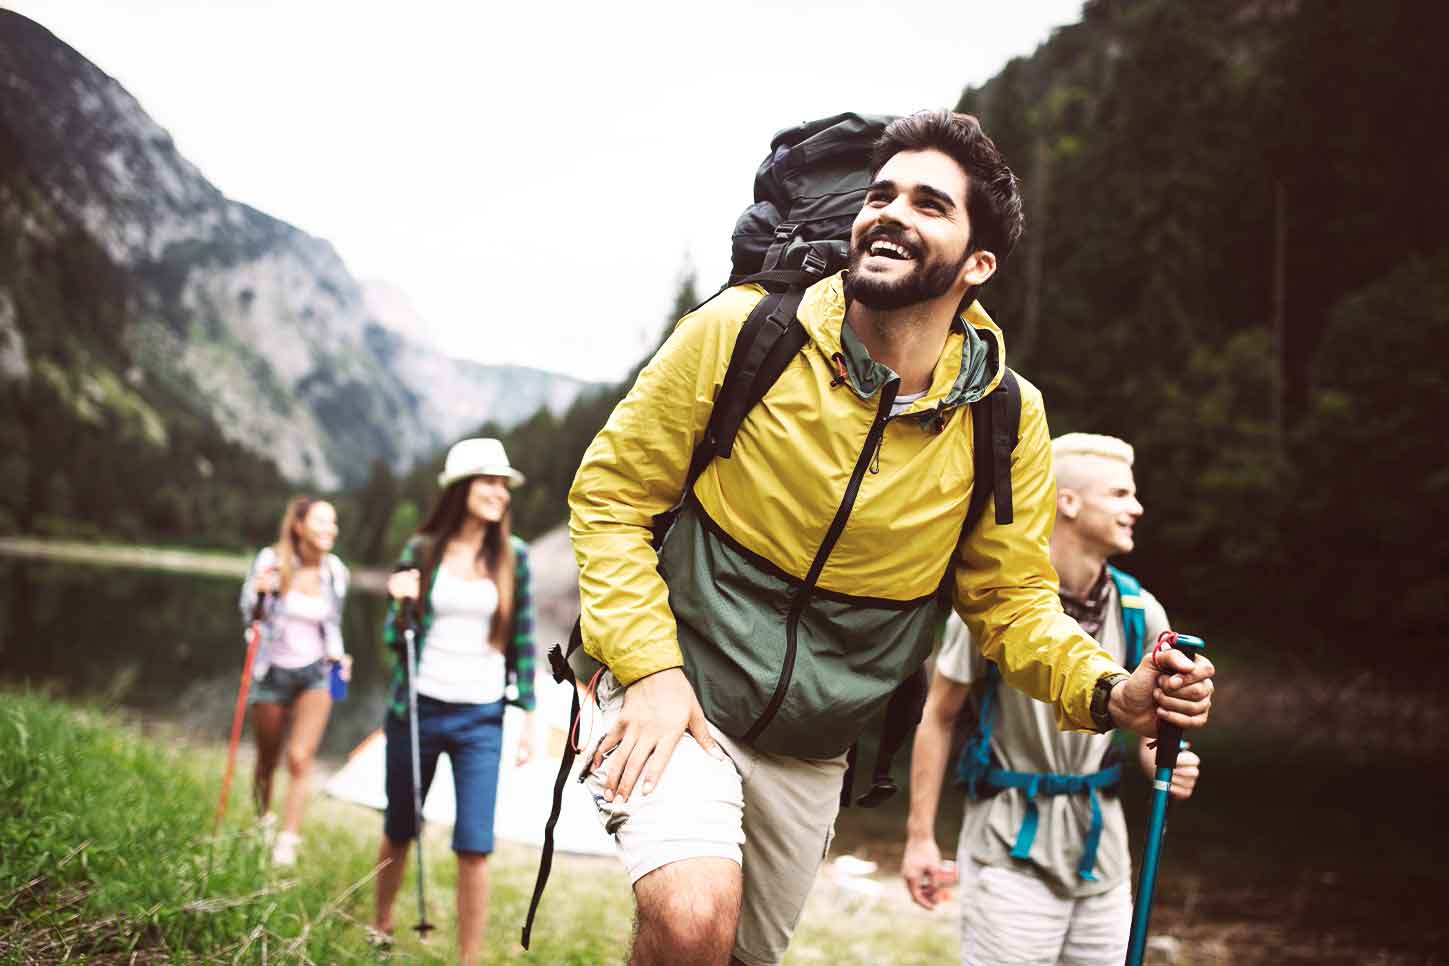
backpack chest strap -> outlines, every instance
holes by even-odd
[[[998,768],[990,768],[984,777],[986,784],[998,788],[1015,788],[1025,792],[1026,810],[1010,855],[1017,859],[1028,859],[1036,836],[1039,823],[1038,797],[1087,793],[1091,811],[1091,820],[1084,844],[1084,851],[1077,870],[1079,878],[1085,881],[1097,881],[1094,871],[1104,822],[1098,789],[1115,785],[1121,779],[1121,764],[1115,764],[1094,773],[1076,774],[1017,772]]]

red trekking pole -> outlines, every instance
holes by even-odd
[[[252,615],[252,619],[246,631],[246,650],[234,712],[227,759],[220,798],[213,826],[213,836],[218,832],[226,811],[245,714],[254,665],[261,637],[261,624],[266,596],[265,592],[258,592]]]

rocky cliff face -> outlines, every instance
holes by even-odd
[[[360,481],[375,458],[400,468],[487,420],[513,423],[544,406],[563,409],[585,385],[562,376],[511,367],[487,366],[451,359],[386,324],[329,243],[225,196],[179,153],[168,135],[119,84],[41,26],[0,9],[0,229],[0,379],[48,378],[62,397],[115,413],[141,405],[164,427],[178,405],[213,425],[223,437],[270,458],[290,480],[331,487]]]

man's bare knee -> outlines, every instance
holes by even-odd
[[[741,899],[741,874],[739,865],[729,859],[697,858],[668,864],[638,879],[634,887],[638,908],[636,933],[631,966],[686,962],[724,966],[728,963],[737,930]]]

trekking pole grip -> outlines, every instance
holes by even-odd
[[[1158,769],[1166,768],[1170,771],[1175,768],[1182,743],[1183,732],[1180,726],[1159,722],[1155,764]],[[1159,643],[1164,643],[1194,659],[1205,650],[1206,645],[1202,638],[1186,634],[1168,633],[1159,638]]]
[[[415,626],[415,617],[416,599],[412,597],[403,597],[398,600],[398,612],[401,629],[407,629]],[[415,563],[404,562],[396,564],[393,570],[394,574],[418,569]]]

